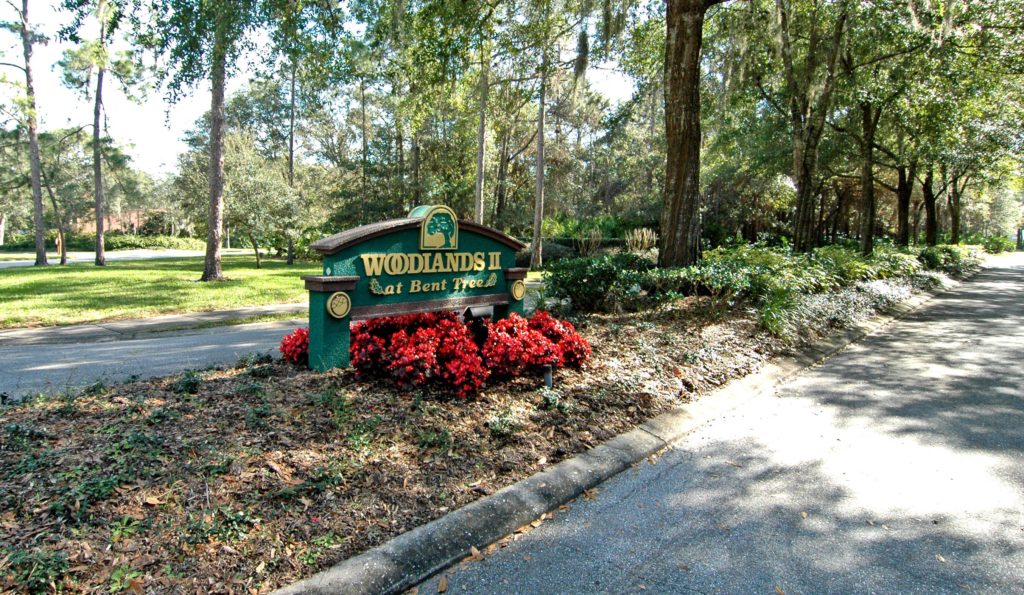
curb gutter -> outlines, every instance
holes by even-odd
[[[918,309],[937,295],[960,286],[961,281],[936,291],[921,293],[897,305],[885,314],[878,314],[823,339],[779,356],[756,372],[734,380],[696,401],[660,415],[596,447],[572,457],[431,522],[404,533],[381,545],[298,582],[278,589],[274,595],[345,593],[349,594],[400,593],[470,555],[470,547],[483,548],[643,460],[649,456],[665,449],[692,431],[742,405],[786,380],[821,362],[859,340]]]

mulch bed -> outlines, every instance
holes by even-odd
[[[718,316],[691,297],[654,313],[590,316],[577,325],[595,351],[584,370],[557,370],[554,391],[543,390],[537,377],[486,388],[475,400],[463,401],[421,392],[398,392],[390,384],[359,382],[350,370],[318,374],[277,361],[91,389],[80,395],[51,398],[0,410],[0,588],[14,590],[262,593],[309,575],[552,465],[760,366],[780,346],[743,313]]]

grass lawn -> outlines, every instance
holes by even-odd
[[[319,263],[299,263],[290,267],[282,261],[264,259],[262,269],[256,270],[252,255],[223,257],[223,270],[228,281],[217,283],[198,283],[204,263],[200,257],[130,261],[111,261],[103,268],[86,263],[40,268],[29,267],[0,270],[0,328],[63,325],[176,313],[186,313],[304,301],[307,295],[300,276],[319,273]]]

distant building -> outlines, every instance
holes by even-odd
[[[158,213],[164,213],[167,209],[134,209],[114,213],[106,212],[105,219],[104,232],[112,232],[137,233],[151,217]],[[74,232],[82,234],[94,234],[96,230],[95,218],[90,216],[74,223]]]

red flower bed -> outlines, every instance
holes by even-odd
[[[279,349],[284,359],[292,363],[299,364],[305,364],[308,360],[309,328],[299,328],[294,331],[283,338],[280,344]]]
[[[567,321],[555,318],[548,313],[542,311],[537,313],[529,320],[529,327],[538,331],[557,346],[560,358],[559,365],[565,367],[578,367],[592,355],[592,350],[589,344],[576,330],[573,324]]]
[[[480,345],[475,339],[473,331],[453,311],[385,317],[352,324],[350,348],[351,363],[360,376],[392,378],[400,388],[409,389],[430,384],[465,398],[477,393],[489,376],[502,379],[541,372],[548,365],[578,367],[591,355],[590,346],[577,332],[571,323],[559,320],[542,311],[529,320],[515,314],[496,322],[482,324],[487,336]],[[308,330],[300,329],[282,341],[281,351],[289,361],[300,362],[293,357],[294,348],[290,342],[288,353],[284,344],[301,331],[305,333],[302,347],[308,354]]]

